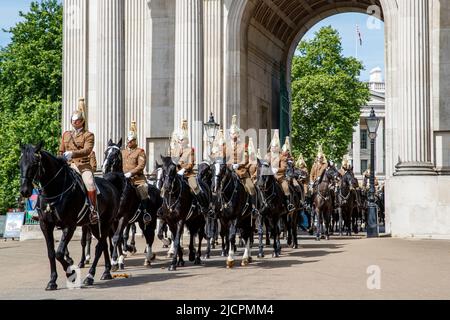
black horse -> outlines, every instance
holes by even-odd
[[[119,209],[117,216],[117,224],[113,238],[113,269],[124,268],[124,255],[119,255],[121,245],[125,242],[123,236],[126,227],[137,222],[142,230],[146,241],[146,257],[144,262],[144,266],[150,266],[152,261],[155,257],[152,251],[152,247],[155,236],[156,222],[157,212],[162,204],[162,199],[160,196],[160,191],[154,186],[148,184],[148,192],[149,198],[143,201],[149,201],[147,206],[151,219],[150,223],[145,224],[144,222],[142,202],[135,188],[132,184],[130,180],[125,178],[123,173],[121,151],[120,153],[121,139],[117,145],[110,140],[107,148],[105,152],[105,159],[103,167],[104,178],[112,183],[121,192]]]
[[[304,192],[303,187],[299,184],[298,186],[294,186],[292,182],[295,178],[297,182],[298,174],[296,174],[294,166],[292,161],[288,161],[287,169],[286,173],[286,177],[289,181],[289,185],[291,201],[295,208],[286,215],[284,220],[288,235],[287,241],[287,245],[295,249],[299,248],[298,247],[298,236],[297,232],[298,228],[299,215],[304,206]]]
[[[222,248],[222,256],[227,252],[228,256],[226,264],[227,268],[234,268],[234,256],[236,249],[236,233],[239,232],[244,242],[245,249],[241,264],[242,266],[246,266],[252,261],[251,254],[251,243],[250,239],[253,235],[253,218],[251,213],[252,209],[250,202],[250,195],[246,192],[244,187],[236,173],[229,168],[223,160],[217,159],[214,165],[214,176],[212,184],[213,195],[214,201],[217,205],[220,213],[219,219],[221,224]]]
[[[273,174],[270,164],[265,161],[258,160],[257,179],[257,189],[259,192],[259,211],[261,215],[260,223],[258,223],[259,249],[258,257],[264,257],[262,238],[263,233],[262,228],[262,220],[266,225],[266,226],[270,231],[270,235],[273,239],[273,257],[279,257],[281,253],[280,232],[281,234],[280,223],[283,217],[286,218],[287,212],[286,204],[284,200],[284,192]]]
[[[340,180],[339,186],[336,195],[336,204],[340,212],[339,213],[340,218],[342,217],[344,223],[344,227],[347,236],[351,236],[352,230],[352,226],[354,210],[355,206],[357,206],[356,197],[356,189],[358,186],[357,180],[355,178],[352,170],[347,170],[344,175]],[[342,235],[342,228],[340,228],[340,235]]]
[[[46,240],[51,272],[50,280],[45,290],[57,290],[56,258],[62,265],[67,277],[73,278],[75,271],[71,270],[69,263],[64,258],[64,254],[77,226],[89,225],[92,233],[99,241],[96,247],[94,261],[84,282],[85,285],[93,285],[97,263],[103,251],[105,259],[105,270],[102,276],[102,280],[113,279],[110,273],[111,265],[106,240],[118,209],[118,192],[112,184],[101,178],[95,178],[95,182],[99,191],[97,205],[100,218],[98,224],[90,226],[89,215],[89,204],[81,177],[70,168],[64,159],[55,157],[46,151],[41,150],[42,144],[36,146],[28,145],[21,147],[20,169],[21,173],[21,182],[20,193],[25,197],[30,197],[33,189],[33,183],[40,185],[37,204],[40,226]],[[62,235],[58,249],[55,254],[53,231],[56,226],[61,228]]]
[[[175,271],[178,266],[184,266],[183,253],[180,243],[185,224],[191,233],[191,239],[189,249],[189,259],[195,261],[195,264],[201,264],[201,243],[204,236],[204,224],[205,226],[204,216],[201,214],[198,206],[187,182],[184,178],[177,174],[177,167],[173,162],[171,157],[165,157],[161,156],[163,163],[164,176],[163,191],[163,203],[161,213],[161,218],[168,225],[171,232],[174,236],[174,255],[168,271]],[[193,238],[197,233],[199,237],[198,249],[196,253],[194,250],[193,243]]]

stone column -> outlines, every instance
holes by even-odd
[[[210,113],[213,112],[216,122],[222,125],[223,101],[223,51],[223,20],[222,16],[223,0],[204,0],[204,53],[205,57],[204,72],[205,76],[204,81],[204,122],[208,121]]]
[[[125,133],[129,129],[132,121],[137,121],[137,128],[138,138],[137,142],[140,147],[147,151],[146,141],[144,132],[146,123],[145,118],[145,104],[146,92],[145,87],[146,83],[145,78],[145,41],[146,33],[145,22],[147,6],[147,0],[124,0],[125,20],[125,36],[124,34],[125,51]]]
[[[183,119],[188,120],[190,141],[191,146],[195,148],[196,152],[196,162],[202,161],[202,150],[203,130],[202,125],[204,117],[203,114],[204,89],[203,58],[203,0],[176,0],[176,17],[175,21],[176,25],[175,42],[175,80],[174,123],[175,129],[179,128]]]
[[[361,161],[360,156],[361,152],[360,147],[360,121],[358,121],[358,123],[354,130],[356,130],[353,134],[353,161],[354,173],[358,175],[361,173]]]
[[[64,52],[63,69],[63,102],[62,125],[63,131],[69,130],[71,126],[70,116],[77,107],[79,98],[84,97],[88,103],[87,88],[87,75],[88,71],[87,64],[88,24],[87,22],[88,8],[87,0],[64,0],[63,5],[64,10],[63,21],[63,48]]]
[[[377,134],[376,143],[376,162],[375,171],[376,175],[379,175],[384,173],[384,147],[383,149],[384,143],[384,120],[381,120],[379,126]]]
[[[400,110],[402,138],[402,143],[400,147],[400,162],[396,167],[396,175],[422,175],[435,174],[431,160],[430,106],[430,85],[429,22],[429,0],[399,0],[399,54],[402,58],[400,69]]]
[[[97,103],[99,114],[99,120],[97,124],[96,143],[97,156],[100,163],[103,161],[103,152],[109,139],[112,139],[115,143],[121,138],[125,138],[125,130],[124,121],[125,117],[124,106],[124,0],[98,0],[98,53],[97,66],[98,86]]]

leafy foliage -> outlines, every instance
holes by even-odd
[[[361,62],[352,57],[343,57],[341,39],[337,31],[330,26],[321,28],[316,34],[314,38],[308,41],[302,41],[297,48],[299,54],[293,58],[292,73],[292,95],[293,123],[292,142],[295,156],[302,153],[309,167],[312,165],[319,145],[321,144],[328,159],[340,161],[347,152],[349,146],[352,141],[353,128],[360,119],[360,107],[366,104],[369,100],[370,92],[366,84],[358,80],[363,66]]]
[[[0,130],[1,134],[0,145],[0,213],[11,207],[15,206],[19,195],[19,178],[20,174],[18,164],[20,153],[20,144],[44,142],[45,149],[56,153],[60,134],[62,89],[62,5],[56,0],[44,0],[31,4],[29,13],[19,13],[23,21],[6,31],[11,33],[11,43],[4,48],[0,49]]]

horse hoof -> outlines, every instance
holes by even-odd
[[[74,263],[73,259],[69,258],[70,259],[66,259],[66,262],[70,265],[68,266],[72,266]]]
[[[226,264],[227,269],[230,269],[234,267],[235,261],[233,260],[228,260],[227,259]]]
[[[153,253],[151,259],[150,257],[150,261],[154,261],[156,259],[156,255],[157,254]]]
[[[225,252],[221,252],[221,257],[226,257],[226,256]]]
[[[176,271],[176,266],[174,265],[170,265],[168,269],[168,271]]]
[[[330,236],[326,236],[326,240],[330,240]]]
[[[264,258],[264,254],[263,253],[259,253],[257,257],[260,258]]]
[[[144,262],[144,267],[150,267],[151,265],[150,260],[149,262],[146,258]]]
[[[113,272],[117,272],[119,269],[118,265],[116,264],[117,265],[112,265],[111,270]]]
[[[120,270],[124,270],[125,268],[124,264],[123,263],[119,263],[119,265],[118,265]]]
[[[195,253],[190,253],[189,256],[189,261],[191,262],[195,261]]]
[[[123,251],[123,254],[122,254],[124,257],[125,259],[127,257],[129,253],[127,252],[129,251]]]
[[[205,254],[204,259],[210,259],[210,254]]]
[[[249,262],[249,259],[248,258],[244,258],[241,263],[241,266],[248,266]]]
[[[185,263],[184,260],[178,261],[178,264],[177,265],[181,267],[184,267]]]
[[[196,259],[195,257],[194,265],[200,265],[201,263],[201,259],[197,257]]]
[[[52,291],[57,290],[57,284],[55,283],[50,282],[50,284],[49,282],[45,290],[48,291]]]
[[[78,266],[78,268],[82,269],[85,268],[85,263],[81,262],[80,262]]]
[[[251,263],[253,262],[253,258],[252,257],[248,257],[248,262]]]
[[[172,253],[168,253],[167,256],[167,258],[173,258],[174,254]]]
[[[100,280],[111,280],[113,279],[111,274],[109,272],[105,272],[102,276]]]
[[[88,276],[84,281],[83,284],[87,286],[92,286],[94,284],[94,280],[93,278]]]
[[[293,249],[298,249],[298,245],[296,243],[293,247]]]

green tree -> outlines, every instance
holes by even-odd
[[[58,0],[44,0],[31,3],[29,12],[25,13],[20,12],[23,21],[18,23],[10,29],[5,31],[11,33],[11,43],[0,50],[0,130],[1,134],[0,145],[0,213],[15,205],[19,194],[20,174],[18,164],[20,153],[20,144],[35,143],[42,140],[47,151],[56,152],[60,134],[62,89],[62,6]]]
[[[292,136],[294,155],[302,153],[310,168],[315,156],[319,145],[321,144],[325,153],[329,159],[340,161],[348,150],[348,146],[352,142],[353,128],[360,119],[360,107],[366,104],[369,100],[370,92],[366,84],[358,80],[363,66],[361,62],[352,57],[343,57],[340,34],[330,26],[321,28],[316,34],[314,38],[308,41],[301,41],[297,49],[299,54],[294,57],[292,67],[292,94],[293,124]]]

